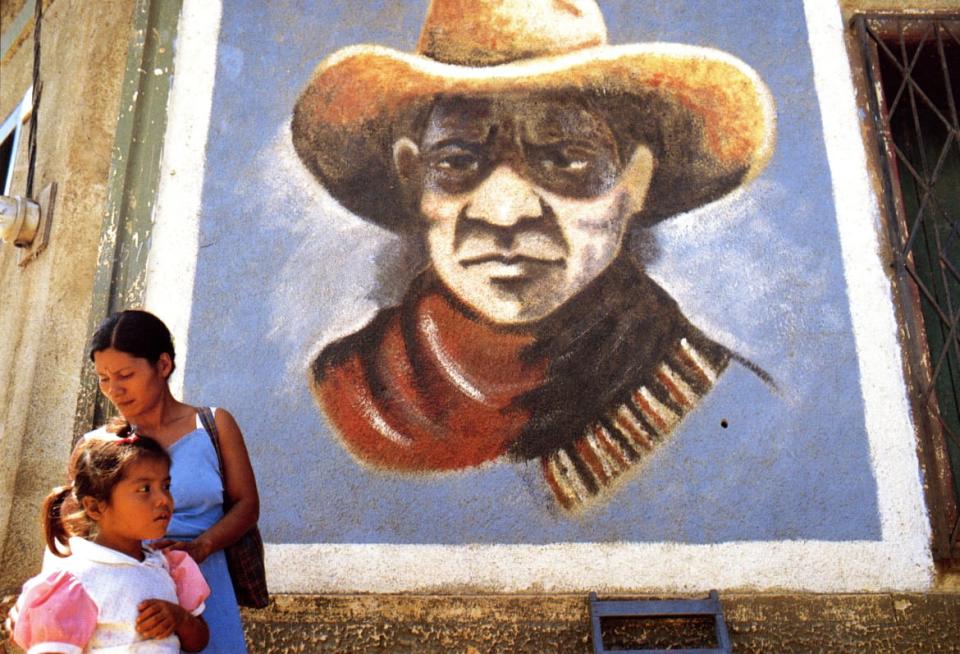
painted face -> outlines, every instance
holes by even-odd
[[[147,360],[112,348],[108,348],[94,353],[94,361],[101,391],[128,421],[135,423],[135,417],[143,414],[159,402],[166,387],[169,371],[165,372],[165,354],[155,366]]]
[[[100,503],[98,515],[94,517],[98,526],[96,543],[133,555],[139,554],[141,540],[163,538],[170,521],[174,505],[170,489],[169,466],[162,460],[144,458],[129,464],[122,479],[114,486],[108,505]]]
[[[404,139],[395,144],[396,163],[403,179],[406,168],[415,169],[420,189],[419,210],[427,224],[427,245],[433,265],[443,283],[467,305],[494,323],[517,324],[540,320],[551,314],[602,272],[619,253],[630,215],[642,206],[652,168],[650,150],[639,145],[641,174],[625,175],[625,168],[636,167],[636,155],[625,167],[614,137],[603,118],[580,103],[558,98],[506,97],[500,98],[455,98],[439,101],[433,108],[420,146]],[[406,165],[414,157],[417,165]],[[622,182],[628,176],[633,184]]]

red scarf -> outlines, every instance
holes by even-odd
[[[409,319],[397,308],[384,311],[368,336],[377,338],[376,344],[367,342],[325,367],[315,385],[315,391],[324,411],[351,452],[362,461],[383,468],[411,471],[450,470],[475,466],[504,455],[528,422],[529,414],[518,406],[515,398],[542,383],[547,366],[544,360],[530,364],[522,363],[521,350],[531,344],[534,336],[512,329],[499,329],[464,312],[435,288],[414,299],[408,324],[414,327],[405,335],[400,321]]]
[[[414,472],[464,469],[508,455],[514,459],[539,459],[546,482],[562,507],[576,508],[603,494],[668,438],[686,414],[707,394],[732,354],[706,338],[682,316],[674,301],[632,265],[624,263],[612,267],[580,295],[540,326],[540,332],[489,324],[458,303],[430,273],[417,279],[402,305],[384,310],[365,328],[327,347],[313,365],[313,391],[344,444],[359,461],[383,469]]]

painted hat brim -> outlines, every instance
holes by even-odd
[[[662,118],[665,129],[657,156],[658,167],[647,200],[646,220],[654,221],[702,206],[728,193],[761,172],[772,154],[775,137],[775,110],[772,96],[758,74],[738,58],[717,50],[680,44],[646,43],[584,49],[565,54],[485,67],[453,65],[379,46],[353,46],[336,52],[320,64],[295,105],[291,127],[294,147],[304,164],[342,205],[355,214],[392,230],[401,230],[408,217],[392,162],[392,145],[401,136],[413,136],[414,121],[437,95],[484,95],[508,92],[583,91],[599,97],[656,98],[684,120]]]

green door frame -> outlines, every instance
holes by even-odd
[[[108,195],[101,230],[97,268],[94,280],[88,332],[92,332],[111,312],[140,306],[144,299],[147,262],[149,254],[167,117],[167,102],[174,74],[174,47],[183,0],[137,0],[133,16],[108,184]],[[112,414],[110,404],[99,394],[96,373],[88,357],[84,356],[74,426],[74,441]]]

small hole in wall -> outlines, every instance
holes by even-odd
[[[721,427],[725,429],[728,427],[728,422],[726,419],[722,419],[720,423]]]

